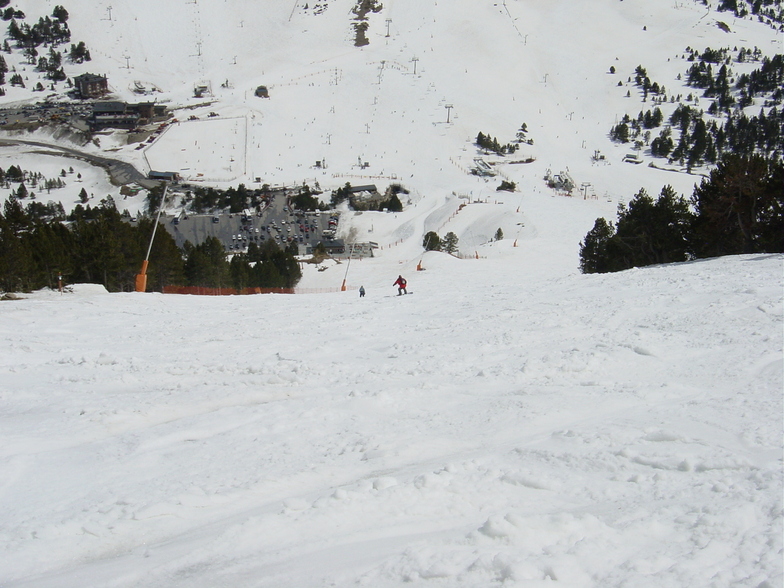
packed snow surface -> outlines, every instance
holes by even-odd
[[[395,264],[380,265],[364,299],[356,293],[203,297],[150,294],[108,294],[96,286],[75,285],[72,293],[38,292],[0,305],[0,489],[0,583],[3,587],[122,586],[168,587],[467,586],[671,587],[718,586],[779,587],[782,581],[782,255],[744,256],[634,270],[616,274],[531,279],[506,256],[464,261],[433,252],[424,258],[425,272],[405,271],[412,295],[395,296]]]

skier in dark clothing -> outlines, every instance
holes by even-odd
[[[359,295],[360,297],[364,297],[365,295],[365,291],[364,286],[360,286],[359,291]]]
[[[407,294],[406,286],[407,284],[406,280],[400,274],[397,279],[393,284],[393,286],[398,286],[398,295]]]

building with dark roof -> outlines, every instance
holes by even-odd
[[[177,172],[159,171],[151,170],[148,174],[148,179],[160,180],[173,182],[177,182],[179,179],[179,175]]]
[[[90,73],[86,73],[78,76],[74,77],[74,84],[77,91],[82,99],[95,98],[100,97],[108,93],[108,84],[107,77]]]
[[[168,117],[166,106],[150,102],[131,104],[118,101],[102,101],[93,103],[93,111],[90,126],[93,131],[109,128],[134,129],[140,125],[148,124],[154,121],[163,120]]]
[[[350,186],[347,191],[350,204],[356,210],[365,210],[374,209],[384,200],[384,196],[379,193],[375,184],[368,184],[370,185]]]
[[[93,131],[107,128],[115,128],[132,129],[138,126],[140,117],[138,113],[129,111],[127,103],[116,101],[108,101],[106,102],[97,102],[93,104],[93,113],[91,123],[91,127]]]

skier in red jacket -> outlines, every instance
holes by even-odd
[[[400,274],[397,279],[393,284],[393,286],[398,286],[398,295],[407,294],[406,286],[407,284],[406,280]]]

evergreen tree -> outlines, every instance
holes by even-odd
[[[612,223],[608,223],[605,218],[597,218],[593,228],[586,235],[585,239],[580,245],[580,269],[582,273],[602,273],[613,271],[609,258],[610,242],[615,233]]]
[[[671,132],[669,126],[661,131],[658,137],[653,139],[650,144],[651,154],[655,157],[667,157],[672,150],[674,145],[671,136]]]
[[[4,223],[15,235],[26,229],[31,225],[31,221],[21,205],[15,196],[11,194],[4,204],[3,209]]]
[[[32,255],[33,247],[29,239],[23,239],[21,235],[14,231],[11,226],[5,223],[0,223],[0,290],[9,291],[29,291],[35,287],[34,276],[34,260]]]
[[[45,286],[53,289],[57,286],[58,274],[69,275],[73,274],[72,261],[72,253],[74,246],[73,234],[65,225],[59,222],[44,222],[36,225],[32,235],[32,240],[35,244],[31,251],[36,270],[36,286]]]
[[[23,37],[21,30],[18,24],[15,19],[11,18],[10,23],[7,29],[7,33],[9,37],[13,40],[18,41]],[[11,15],[13,13],[12,9],[8,8],[3,14],[4,20],[10,20],[4,17],[11,11]]]
[[[72,62],[77,63],[81,63],[84,61],[90,61],[90,55],[88,51],[84,42],[80,41],[77,45],[72,44],[69,53],[69,58]]]
[[[229,273],[231,280],[232,287],[239,291],[249,287],[252,280],[252,271],[245,255],[241,254],[238,254],[233,256],[229,264]]]
[[[35,64],[38,53],[37,49],[33,46],[26,46],[22,52],[26,59],[29,64]]]
[[[50,47],[49,55],[48,58],[48,62],[51,68],[57,68],[61,65],[62,61],[61,53],[53,48],[55,47]]]
[[[707,257],[731,254],[763,252],[784,252],[784,170],[781,162],[769,163],[759,155],[744,156],[732,154],[724,156],[710,175],[694,191],[692,202],[697,213],[694,229],[695,248],[699,256]]]
[[[295,257],[293,248],[287,251],[281,250],[274,241],[268,240],[260,247],[249,247],[247,257],[250,262],[256,262],[252,270],[250,286],[255,287],[269,288],[273,287],[290,288],[294,287],[301,277],[301,270]],[[314,250],[314,255],[326,255],[323,244],[319,243]]]
[[[15,165],[11,165],[7,170],[5,175],[7,182],[22,182],[24,179],[24,173],[19,166]]]
[[[148,289],[161,292],[166,285],[185,285],[183,252],[178,248],[174,239],[171,234],[159,227],[151,248],[148,271]],[[135,246],[139,252],[139,264],[140,264],[152,233],[154,220],[142,218],[139,222],[135,232]],[[139,266],[133,265],[134,269]]]
[[[52,17],[63,23],[67,21],[69,17],[68,11],[64,7],[60,5],[56,5],[53,10]]]
[[[293,207],[299,210],[308,211],[317,211],[325,208],[322,204],[313,194],[309,186],[306,185],[301,188],[296,196],[292,200]]]
[[[689,167],[695,165],[701,161],[705,153],[707,146],[707,128],[704,119],[700,118],[695,121],[694,129],[691,135],[691,148],[689,151],[688,159]]]
[[[505,180],[502,180],[501,184],[496,188],[496,191],[505,191],[514,192],[516,189],[516,184],[517,183]]]
[[[459,240],[455,233],[450,231],[445,236],[441,243],[442,250],[448,253],[453,254],[457,251],[458,242]]]
[[[495,241],[498,241],[503,240],[504,236],[502,229],[499,227],[496,232],[494,238]]]
[[[163,186],[159,185],[150,189],[146,197],[147,211],[148,215],[155,217],[161,204],[161,200],[163,195]],[[71,168],[70,173],[74,172]]]
[[[229,283],[229,266],[222,243],[216,237],[208,237],[204,242],[190,249],[187,253],[184,270],[187,284],[191,286],[212,287],[216,288],[227,287]]]
[[[126,280],[133,271],[127,264],[126,253],[131,253],[124,238],[126,234],[119,213],[114,209],[99,207],[91,210],[93,219],[83,218],[77,220],[73,227],[74,239],[73,280],[91,283],[99,283],[111,291],[121,290],[123,276]]]
[[[625,122],[621,122],[613,127],[610,133],[610,137],[613,141],[618,142],[625,143],[629,141],[630,136],[630,132],[629,127]]]
[[[349,196],[351,188],[351,184],[347,182],[343,187],[336,190],[332,192],[331,199],[331,206],[336,207],[341,203],[345,201]]]
[[[426,251],[440,251],[442,246],[440,237],[434,231],[430,231],[425,234],[423,241],[423,246]]]
[[[396,192],[393,192],[390,197],[385,203],[385,208],[390,212],[400,212],[403,210],[403,206]]]
[[[690,244],[691,228],[694,217],[686,201],[677,195],[670,186],[664,186],[656,202],[642,188],[627,205],[620,204],[618,208],[618,220],[615,228],[603,218],[597,219],[594,226],[581,244],[580,267],[584,273],[599,273],[655,264],[684,261],[690,257]]]
[[[659,197],[655,202],[642,188],[629,203],[628,207],[622,204],[619,206],[616,233],[613,239],[617,245],[622,261],[621,266],[625,268],[680,261],[685,261],[689,255],[689,238],[693,216],[686,201],[682,198],[677,196],[671,186],[664,186]]]

